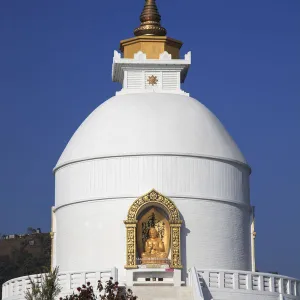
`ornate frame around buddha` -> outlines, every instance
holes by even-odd
[[[182,223],[180,216],[179,211],[176,206],[172,200],[162,195],[154,189],[134,201],[128,212],[127,218],[124,222],[126,229],[126,262],[125,269],[134,269],[138,267],[136,263],[137,257],[137,226],[139,213],[145,208],[150,206],[157,207],[163,209],[169,218],[169,222],[171,234],[170,248],[171,254],[171,263],[170,267],[176,269],[182,269],[181,258],[181,248],[180,231]]]

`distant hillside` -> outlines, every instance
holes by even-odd
[[[0,240],[0,285],[1,289],[0,300],[2,296],[2,284],[8,280],[18,277],[33,274],[48,272],[50,268],[51,258],[51,240],[50,233],[39,233],[34,230],[31,233],[19,236],[18,235],[10,236],[3,236]]]

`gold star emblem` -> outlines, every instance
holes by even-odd
[[[153,76],[149,76],[147,80],[149,84],[150,85],[155,86],[153,85],[157,85],[158,81],[158,80],[157,76],[151,75]]]

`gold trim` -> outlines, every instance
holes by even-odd
[[[126,251],[127,265],[124,267],[128,269],[131,268],[137,268],[136,263],[136,224],[126,224],[126,235],[127,253]]]
[[[182,269],[181,259],[180,234],[180,230],[182,222],[179,212],[176,206],[172,200],[162,195],[153,189],[149,192],[143,196],[135,200],[131,206],[128,212],[127,218],[124,222],[126,229],[126,263],[125,268],[130,269],[137,268],[136,262],[137,254],[136,236],[137,218],[142,209],[150,205],[161,207],[166,211],[169,217],[169,222],[171,229],[171,268],[178,269]]]
[[[171,227],[171,246],[172,250],[171,257],[171,268],[182,268],[181,260],[181,256],[180,245],[181,244],[180,237],[180,230],[181,224],[172,224]]]

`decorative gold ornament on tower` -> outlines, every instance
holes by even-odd
[[[140,51],[146,54],[147,59],[159,59],[160,54],[166,51],[172,55],[172,59],[180,59],[180,49],[183,43],[180,41],[167,37],[166,38],[167,30],[161,26],[161,17],[158,10],[155,0],[145,0],[144,8],[140,17],[141,25],[134,30],[134,34],[136,37],[120,41],[120,49],[124,54],[124,58],[134,58],[134,54]]]
[[[158,80],[157,76],[151,75],[153,76],[149,76],[147,80],[149,84],[150,85],[155,86],[153,85],[157,85],[158,81]]]
[[[155,0],[146,0],[140,19],[141,23],[139,27],[134,30],[135,37],[136,36],[147,35],[162,36],[166,36],[167,32],[165,28],[160,25],[161,17],[158,11],[157,5]]]
[[[180,229],[182,223],[179,212],[172,200],[165,197],[154,190],[150,192],[134,201],[128,212],[127,218],[124,222],[126,227],[127,236],[126,247],[126,264],[125,268],[130,269],[137,268],[139,263],[145,264],[151,266],[166,264],[170,263],[171,268],[179,269],[182,268],[181,259],[181,252]]]

